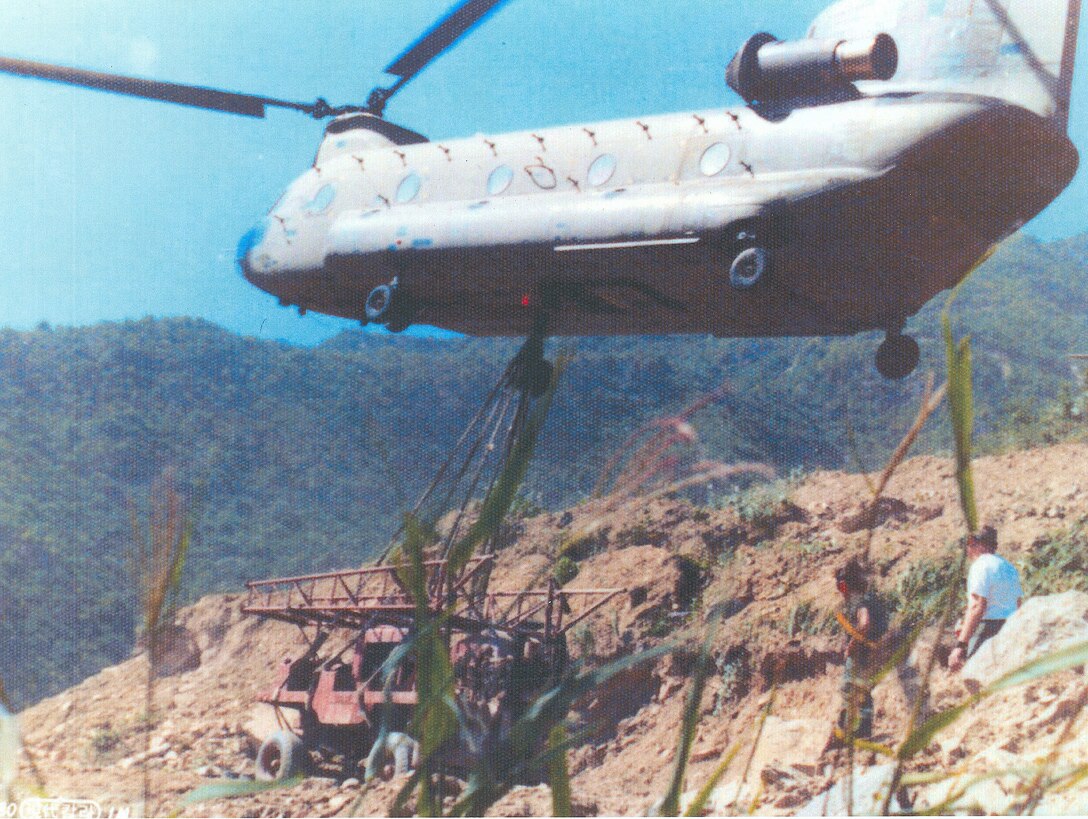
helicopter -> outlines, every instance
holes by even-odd
[[[384,116],[387,103],[422,71],[503,4],[504,0],[462,0],[384,69],[396,81],[374,88],[362,105],[309,104],[0,57],[0,72],[252,117],[274,106],[329,120],[314,160],[238,244],[237,261],[245,278],[286,305],[403,330],[415,322],[481,336],[714,334],[722,337],[848,335],[878,329],[886,334],[876,353],[876,367],[885,378],[904,378],[916,368],[920,352],[904,323],[936,294],[955,285],[998,243],[1046,207],[1071,182],[1080,159],[1066,132],[1081,0],[839,0],[817,16],[804,39],[784,42],[763,31],[748,38],[725,68],[726,80],[745,105],[433,142]],[[534,343],[529,356],[542,361],[542,345]]]

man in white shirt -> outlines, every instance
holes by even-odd
[[[968,536],[966,546],[968,558],[971,562],[967,580],[967,608],[957,636],[957,644],[948,657],[948,667],[953,671],[958,671],[986,640],[998,633],[1005,622],[1021,605],[1023,593],[1017,569],[1008,561],[996,554],[997,534],[993,526],[987,526],[978,532]]]

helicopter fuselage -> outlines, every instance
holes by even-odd
[[[330,127],[312,168],[295,181],[267,216],[239,245],[239,262],[247,279],[287,304],[366,322],[365,303],[373,288],[394,283],[401,303],[411,305],[411,321],[478,335],[525,335],[541,309],[548,311],[549,332],[558,335],[709,333],[721,336],[832,335],[879,329],[896,331],[935,294],[958,283],[992,246],[1042,210],[1070,182],[1079,161],[1076,150],[1056,123],[1009,102],[979,95],[899,92],[667,115],[438,142],[398,144],[370,128],[366,115],[347,115]],[[755,247],[760,263],[740,277],[730,273],[739,256]]]

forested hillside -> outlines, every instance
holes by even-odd
[[[124,560],[130,536],[129,503],[146,501],[151,479],[170,470],[184,489],[204,487],[187,579],[188,597],[239,587],[246,578],[355,566],[383,546],[409,499],[421,490],[515,348],[513,340],[437,341],[347,333],[313,350],[239,337],[200,320],[170,319],[28,332],[0,331],[0,658],[0,674],[19,703],[37,700],[124,656],[133,644],[135,603]],[[763,461],[783,472],[796,468],[875,466],[887,455],[914,415],[928,369],[943,371],[938,302],[907,327],[922,342],[923,362],[917,374],[897,385],[881,381],[871,362],[879,335],[851,339],[723,340],[704,338],[593,339],[552,344],[574,352],[525,488],[533,501],[552,508],[573,504],[590,492],[605,462],[635,428],[727,383],[726,395],[694,417],[704,455],[719,461]],[[1070,376],[1068,353],[1088,351],[1088,236],[1047,245],[1015,238],[965,286],[954,309],[957,332],[973,334],[979,433],[994,436],[1013,418],[1023,425],[1053,402]],[[934,425],[921,448],[944,448],[943,425]]]

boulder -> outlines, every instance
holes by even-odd
[[[960,673],[965,683],[973,691],[986,686],[1026,663],[1079,643],[1088,642],[1088,594],[1078,591],[1070,591],[1061,594],[1030,598],[1022,606],[1007,622],[999,633],[985,643],[967,662]]]
[[[744,782],[733,780],[712,790],[705,805],[702,815],[719,816],[744,814],[759,795],[761,790],[758,779],[754,781],[750,778]],[[680,805],[681,813],[687,813],[698,792],[697,788],[682,793]],[[659,815],[660,798],[649,811],[649,815]]]
[[[818,795],[797,811],[796,816],[879,816],[895,770],[895,765],[890,763],[869,768],[855,768],[852,786],[852,811],[847,811],[847,790],[845,781],[841,779],[826,791]],[[890,808],[894,812],[901,812],[902,808],[893,798]]]
[[[938,810],[942,813],[967,813],[977,815],[1009,815],[1013,812],[1031,778],[1028,774],[1032,769],[1023,758],[993,745],[975,756],[967,767],[971,770],[955,774],[950,768],[948,778],[921,788],[916,796],[915,811]],[[1027,773],[1020,775],[1015,772],[1021,769]]]
[[[759,743],[752,760],[750,778],[758,781],[764,770],[772,766],[780,770],[792,765],[811,763],[819,758],[834,728],[834,721],[817,719],[799,719],[789,720],[770,715],[765,721]]]
[[[159,638],[155,645],[154,666],[157,677],[169,677],[199,668],[201,663],[201,653],[193,633],[186,628],[176,624],[171,624],[162,628]]]

